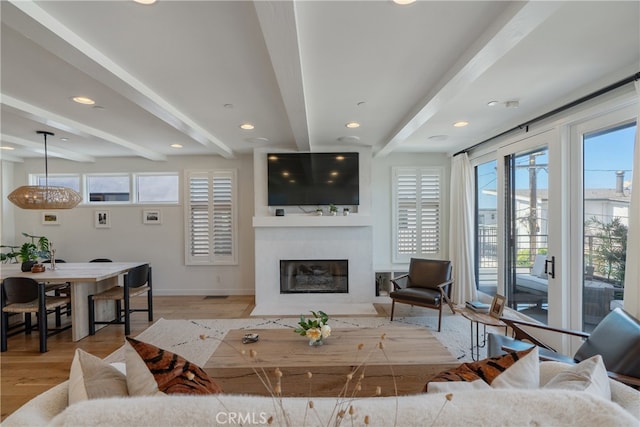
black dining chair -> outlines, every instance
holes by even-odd
[[[53,291],[55,296],[62,296],[71,297],[71,284],[68,282],[59,283],[47,282],[45,283],[46,291],[47,292]],[[66,308],[66,315],[69,317],[71,314],[71,304],[68,304]],[[66,263],[65,259],[56,259],[55,262],[58,263]],[[51,264],[51,260],[49,259],[42,262],[44,264]]]
[[[11,277],[3,280],[0,293],[0,304],[2,311],[0,315],[1,323],[0,351],[7,351],[9,319],[9,314],[24,314],[24,328],[14,333],[24,332],[29,336],[33,328],[31,316],[34,312],[37,316],[39,336],[40,353],[47,352],[47,337],[58,333],[70,328],[71,324],[61,327],[61,307],[71,303],[70,297],[60,296],[46,296],[45,283],[40,283],[31,278],[19,277]],[[56,314],[56,328],[48,329],[48,316],[51,312]]]
[[[148,312],[148,321],[153,322],[152,281],[152,270],[149,264],[144,264],[130,270],[124,275],[124,286],[115,286],[99,293],[88,296],[89,314],[89,334],[94,335],[96,331],[95,324],[125,324],[125,335],[130,335],[130,316],[132,312]],[[96,301],[115,301],[115,319],[111,321],[96,321],[95,316],[95,305]],[[147,294],[147,309],[134,309],[130,307],[130,298],[144,294]]]

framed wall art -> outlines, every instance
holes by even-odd
[[[41,223],[44,225],[57,225],[61,224],[61,218],[59,213],[53,212],[42,212]]]
[[[151,209],[147,210],[143,210],[143,223],[146,224],[161,224],[161,211],[156,209],[155,210]]]
[[[106,210],[96,210],[94,213],[94,224],[95,228],[111,228],[111,216],[110,211]]]

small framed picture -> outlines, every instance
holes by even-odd
[[[43,212],[42,215],[41,219],[41,223],[44,225],[57,225],[61,224],[61,218],[59,213],[51,212]]]
[[[96,210],[94,213],[94,222],[95,228],[111,228],[111,216],[110,211],[106,210]]]
[[[502,296],[503,295],[496,294],[493,299],[490,309],[489,313],[491,317],[498,319],[502,316],[503,311],[506,301],[506,297]]]
[[[146,224],[161,224],[161,211],[159,210],[143,210],[143,223]]]

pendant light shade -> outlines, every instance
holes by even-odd
[[[80,194],[71,188],[48,185],[48,169],[47,146],[47,135],[53,136],[53,133],[45,131],[36,131],[44,136],[45,154],[45,185],[29,186],[21,186],[8,195],[8,199],[17,206],[23,209],[47,210],[50,209],[70,209],[75,207],[81,202],[82,198]]]

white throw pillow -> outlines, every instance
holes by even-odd
[[[70,371],[68,397],[69,405],[83,400],[111,397],[119,397],[128,396],[126,377],[121,370],[97,357],[80,349],[76,349]]]
[[[551,379],[543,388],[548,389],[561,389],[582,391],[611,400],[611,393],[609,379],[601,355],[596,355],[561,372]]]
[[[538,348],[536,345],[529,353],[523,356],[501,374],[496,377],[491,383],[491,388],[507,388],[530,389],[535,389],[539,388],[539,381],[540,373]],[[522,355],[522,352],[517,353]]]
[[[492,389],[486,382],[481,379],[470,381],[471,382],[463,381],[437,382],[431,382],[427,384],[427,393],[446,393],[460,391],[472,390],[487,389]]]

